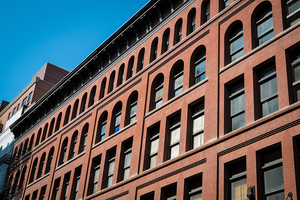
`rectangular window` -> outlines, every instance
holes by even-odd
[[[294,102],[296,102],[300,101],[300,48],[297,48],[290,53],[291,63],[292,80],[293,96]]]
[[[284,192],[283,170],[282,161],[281,147],[277,147],[261,154],[261,175],[262,181],[261,179],[262,191],[263,199],[269,200],[276,199],[285,199]]]
[[[58,194],[59,192],[60,178],[59,178],[55,180],[53,191],[52,198],[52,200],[58,200],[59,199]]]
[[[66,174],[64,178],[64,182],[61,195],[61,199],[63,200],[67,199],[68,195],[69,184],[70,178],[70,173]]]
[[[32,196],[32,200],[37,200],[37,198],[38,190],[37,190],[35,191],[34,191]]]
[[[45,198],[46,189],[46,185],[42,187],[41,190],[39,200],[44,200]]]
[[[136,117],[137,105],[137,101],[135,101],[131,103],[130,108],[130,115],[129,124],[134,123],[136,121]]]
[[[176,184],[172,184],[174,185],[168,186],[162,189],[162,199],[165,200],[176,200],[177,186]]]
[[[243,79],[239,81],[230,85],[229,88],[229,110],[230,108],[229,115],[230,118],[229,123],[229,130],[232,131],[233,131],[244,126],[245,126],[245,102],[244,85],[244,81]]]
[[[148,141],[149,152],[148,155],[147,169],[155,167],[157,164],[158,151],[159,143],[159,126],[155,126],[157,127],[152,128],[149,130]]]
[[[93,159],[92,170],[91,175],[91,179],[90,194],[93,194],[97,192],[98,181],[99,177],[100,169],[101,157],[98,157]]]
[[[259,70],[258,74],[259,78],[258,83],[259,87],[260,105],[260,110],[261,112],[259,116],[264,117],[277,111],[278,109],[278,104],[277,85],[277,81],[275,64],[273,63]]]
[[[186,193],[185,195],[187,200],[202,200],[202,176],[200,175],[196,175],[198,176],[187,179],[185,184],[187,188],[185,191],[186,191]]]
[[[77,200],[77,198],[79,187],[80,180],[81,170],[81,166],[75,169],[75,173],[74,177],[73,186],[72,185],[73,189],[72,188],[71,198],[69,199],[76,200]]]
[[[169,129],[169,138],[168,155],[168,159],[172,159],[178,156],[179,154],[179,150],[180,132],[180,114],[176,115],[178,116],[172,117],[169,121],[170,126]]]
[[[128,140],[124,145],[123,143],[123,162],[122,167],[121,180],[125,180],[129,178],[130,170],[131,159],[132,149],[132,138],[129,142]]]
[[[115,162],[116,150],[115,148],[111,150],[106,154],[108,154],[107,159],[107,172],[106,183],[106,187],[110,187],[112,185],[113,179],[114,168]]]
[[[190,145],[190,149],[193,149],[203,145],[204,137],[204,102],[202,101],[191,107],[191,119],[192,117],[191,124],[191,137],[190,135],[191,140]]]
[[[247,200],[247,186],[246,167],[246,161],[244,158],[243,160],[233,163],[227,166],[228,180],[228,191],[229,199],[234,200]]]
[[[294,25],[300,22],[300,0],[286,0],[286,12],[287,26],[289,27]]]

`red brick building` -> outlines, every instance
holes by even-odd
[[[11,185],[10,193],[12,199],[138,199],[266,199],[286,199],[292,192],[294,200],[299,196],[300,104],[300,77],[299,73],[300,59],[300,1],[227,0],[223,1],[195,0],[153,0],[148,3],[56,85],[11,126],[15,136],[15,148],[26,148],[20,158],[11,165],[8,181]]]

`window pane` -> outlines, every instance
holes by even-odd
[[[203,130],[204,128],[204,115],[200,116],[197,118],[193,120],[193,132],[194,134],[199,132]]]
[[[297,18],[290,22],[290,26],[292,26],[300,22],[300,17]]]
[[[98,182],[99,175],[100,169],[99,168],[95,170],[94,174],[94,178],[93,182]]]
[[[137,114],[136,113],[136,111],[137,105],[136,105],[132,106],[132,107],[130,111],[130,116]]]
[[[239,49],[243,47],[243,36],[241,36],[238,38],[230,44],[230,54],[233,54],[235,52]]]
[[[275,194],[267,197],[267,200],[278,200],[285,199],[284,192],[280,192],[282,193]]]
[[[125,169],[124,172],[123,177],[124,175],[123,180],[125,180],[129,178],[129,174],[130,170],[129,168],[127,169]]]
[[[157,154],[156,156],[152,156],[150,159],[150,168],[155,167],[157,164]]]
[[[233,56],[232,54],[231,61],[235,61],[236,60],[242,56],[243,56],[244,53],[243,50],[240,51],[235,54]]]
[[[262,37],[260,36],[262,35],[268,31],[273,28],[273,18],[271,17],[270,16],[267,20],[257,26],[257,31],[258,37]]]
[[[124,162],[124,166],[125,168],[130,166],[131,158],[131,153],[129,153],[125,155]]]
[[[97,184],[94,184],[93,187],[93,192],[91,193],[96,193],[97,191]]]
[[[107,187],[108,187],[112,185],[112,181],[113,177],[112,176],[108,178],[107,183]]]
[[[105,134],[106,130],[106,124],[103,124],[101,130],[101,135]]]
[[[116,126],[120,125],[121,117],[121,115],[119,115],[118,117],[117,115],[115,122],[115,126]]]
[[[268,115],[278,110],[278,99],[277,97],[269,101],[263,103],[262,106],[262,115],[263,117]]]
[[[293,71],[294,75],[294,81],[300,81],[300,64],[297,66],[295,66]]]
[[[177,88],[182,86],[183,84],[183,75],[182,75],[177,78],[175,80],[174,88],[177,89]]]
[[[295,0],[297,1],[294,1],[290,4],[287,6],[288,15],[292,13],[298,9],[300,8],[300,1],[299,0]]]
[[[232,183],[231,185],[231,189],[232,191],[231,190],[232,198],[230,199],[235,200],[247,200],[247,179],[245,178],[240,180],[239,180]]]
[[[230,101],[231,112],[231,116],[236,114],[237,113],[242,111],[245,110],[245,105],[244,94],[241,95],[236,97]]]
[[[195,67],[195,76],[196,76],[205,71],[206,60],[201,61],[203,62],[198,63]]]
[[[271,32],[259,39],[259,45],[260,45],[266,42],[274,37],[274,35],[273,31]]]
[[[157,139],[151,142],[150,153],[151,154],[158,152],[159,139]]]
[[[171,131],[171,136],[170,143],[171,145],[176,143],[179,142],[180,138],[180,128],[176,128],[176,129]]]
[[[114,166],[115,162],[113,161],[114,162],[110,162],[109,165],[108,175],[112,175],[114,171]]]
[[[174,95],[175,97],[182,93],[183,89],[184,88],[179,88],[181,89],[176,90]]]
[[[196,135],[193,139],[194,139],[193,144],[193,148],[196,148],[202,145],[203,143],[203,133],[201,134]]]
[[[277,79],[276,77],[266,82],[261,84],[260,89],[261,101],[263,101],[277,94]]]
[[[160,107],[162,104],[162,100],[161,100],[157,102],[156,101],[155,108],[156,108]]]
[[[177,146],[174,146],[171,148],[170,159],[177,157],[179,154],[179,145],[175,145]]]
[[[198,194],[197,194],[190,197],[190,200],[202,200],[202,193]]]
[[[163,92],[163,88],[159,89],[157,92],[156,90],[155,101],[156,101],[162,98]]]
[[[265,192],[268,193],[279,189],[283,189],[284,188],[283,177],[283,168],[284,167],[280,166],[276,168],[274,168],[264,172]]]
[[[241,114],[236,116],[232,118],[232,125],[231,123],[232,128],[231,126],[232,131],[244,126],[245,126],[245,113],[241,113]]]
[[[300,84],[299,84],[294,88],[294,92],[296,97],[296,101],[300,101]]]

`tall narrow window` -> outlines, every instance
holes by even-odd
[[[244,80],[241,80],[233,84],[229,87],[229,97],[230,115],[229,130],[232,131],[233,131],[244,126],[245,126],[245,104],[244,85]]]
[[[153,192],[146,194],[140,197],[142,198],[139,199],[144,200],[154,200],[154,192]]]
[[[190,140],[191,138],[190,145],[190,149],[193,149],[203,145],[204,137],[204,102],[202,101],[197,103],[191,107],[191,133]]]
[[[27,103],[28,105],[31,101],[32,97],[32,91],[29,95]]]
[[[300,0],[286,0],[286,14],[287,26],[290,27],[300,22]]]
[[[54,147],[52,147],[49,152],[49,153],[46,166],[45,173],[51,172],[50,171],[52,164],[54,152]]]
[[[202,177],[201,175],[197,175],[197,176],[190,178],[186,180],[186,186],[187,188],[185,196],[188,197],[185,199],[190,200],[202,200]]]
[[[38,190],[37,190],[35,191],[34,191],[32,196],[32,200],[37,200],[37,198]]]
[[[187,33],[189,34],[193,32],[194,30],[195,32],[196,22],[196,12],[194,7],[189,13],[188,16],[188,22]]]
[[[37,178],[40,178],[43,174],[44,167],[45,163],[45,159],[46,153],[43,153],[43,154],[41,158],[38,171]]]
[[[177,115],[169,119],[169,137],[168,154],[168,159],[172,159],[178,156],[179,155],[179,151],[180,133],[180,114]]]
[[[122,64],[119,69],[118,78],[117,82],[117,86],[121,85],[123,83],[124,69],[124,64]]]
[[[114,109],[113,116],[112,125],[113,123],[113,129],[112,133],[115,133],[119,131],[120,129],[121,116],[122,112],[122,103],[120,102],[118,102]]]
[[[159,145],[159,126],[155,126],[149,130],[148,138],[148,147],[149,149],[148,154],[147,165],[147,169],[155,167],[157,164],[158,151]]]
[[[80,153],[85,151],[86,149],[86,145],[88,133],[89,124],[88,123],[86,124],[85,125],[82,130],[80,144],[80,151],[79,151]]]
[[[77,115],[78,106],[79,102],[79,99],[77,99],[74,104],[73,108],[72,115],[71,119],[74,119]]]
[[[162,105],[163,95],[163,87],[164,79],[163,75],[159,75],[155,78],[154,82],[154,86],[153,90],[154,88],[153,95],[154,99],[153,100],[153,109],[155,109],[161,106]]]
[[[131,159],[132,149],[132,138],[131,140],[124,143],[123,146],[123,158],[122,163],[123,163],[122,165],[121,180],[125,180],[129,178],[130,170]]]
[[[239,58],[244,54],[243,49],[243,27],[241,22],[238,23],[238,24],[233,27],[229,34],[228,41],[229,52],[229,56],[228,63],[232,62],[238,59]]]
[[[247,186],[246,167],[246,161],[244,158],[243,160],[233,163],[227,166],[228,176],[228,198],[232,200],[247,200]]]
[[[175,97],[182,93],[183,89],[183,71],[184,65],[183,67],[183,62],[184,61],[180,60],[175,65],[172,71],[173,71],[173,78],[172,89],[173,87],[172,97]]]
[[[176,23],[175,27],[175,31],[174,44],[176,44],[182,40],[182,19],[179,19]]]
[[[191,67],[193,67],[193,69],[191,69],[194,75],[193,80],[193,84],[196,84],[200,82],[205,79],[205,75],[206,61],[206,51],[204,47],[201,47],[197,48],[193,55],[192,60]]]
[[[97,189],[99,177],[100,169],[101,157],[98,157],[93,159],[92,170],[91,175],[91,179],[90,194],[93,194],[97,192]]]
[[[87,97],[87,93],[85,93],[82,98],[81,102],[80,113],[84,112],[86,104]]]
[[[210,20],[210,0],[208,0],[202,3],[204,4],[202,5],[203,7],[202,12],[203,10],[203,23],[205,23]]]
[[[30,180],[29,181],[30,183],[34,181],[34,178],[37,167],[38,159],[36,158],[33,163],[31,171]]]
[[[135,122],[136,121],[136,117],[137,105],[138,95],[136,91],[129,97],[128,105],[129,109],[127,112],[128,112],[128,118],[127,116],[128,123],[126,124],[130,124]]]
[[[73,186],[70,199],[73,200],[77,200],[78,193],[79,189],[80,178],[81,172],[81,166],[75,169],[75,171],[73,184],[72,188]]]
[[[66,138],[63,143],[62,145],[60,159],[60,164],[63,164],[65,161],[67,151],[68,139],[69,138]]]
[[[154,61],[157,57],[158,42],[158,38],[155,38],[152,43],[151,48],[150,62]]]
[[[18,191],[23,189],[23,185],[25,178],[27,168],[26,164],[25,167],[23,169],[22,173],[20,177],[19,185],[17,189]]]
[[[66,200],[68,196],[68,192],[70,179],[70,173],[69,173],[65,175],[64,178],[63,189],[62,187],[61,198],[59,199]]]
[[[110,76],[110,80],[109,84],[108,93],[112,91],[114,86],[115,75],[115,71],[113,71]]]
[[[278,147],[266,152],[261,155],[261,172],[262,192],[263,198],[261,199],[285,199],[284,192],[283,168],[282,163],[282,158],[281,149],[282,148]]]
[[[142,48],[139,53],[138,60],[138,64],[137,71],[139,71],[143,69],[144,65],[144,56],[145,50],[146,49]]]
[[[74,158],[76,150],[77,142],[78,135],[78,131],[75,131],[73,134],[71,142],[71,145],[69,155],[69,159],[70,159]]]
[[[48,133],[48,137],[50,137],[52,135],[54,127],[55,119],[54,117],[51,121],[50,126]]]
[[[274,63],[271,63],[265,67],[260,70],[259,71],[258,76],[259,74],[259,78],[258,83],[259,87],[260,105],[261,117],[264,117],[277,111],[278,109],[278,103],[277,84],[276,69]]]
[[[127,78],[128,79],[132,77],[134,72],[134,56],[132,56],[129,61],[128,63]]]
[[[62,115],[62,113],[60,112],[57,119],[55,129],[55,133],[58,129],[59,131],[61,119]]]
[[[221,10],[222,10],[228,7],[229,5],[229,0],[220,0],[221,6]]]
[[[107,163],[107,167],[106,171],[107,169],[107,174],[106,178],[105,187],[110,187],[112,185],[114,169],[115,162],[116,150],[115,148],[113,149],[109,151],[108,150]]]
[[[170,186],[168,186],[162,189],[162,196],[163,198],[161,199],[166,200],[176,200],[177,186],[178,185],[174,184]]]
[[[58,195],[59,197],[59,192],[60,178],[59,178],[55,180],[53,189],[52,200],[58,200],[59,199]]]
[[[107,122],[107,111],[104,111],[100,118],[99,117],[97,136],[96,141],[97,143],[102,141],[106,138],[105,137]]]
[[[168,27],[167,31],[166,29],[163,35],[163,40],[162,49],[162,53],[163,53],[169,50],[169,42],[170,34],[170,30]]]
[[[41,190],[39,200],[44,200],[45,198],[46,189],[46,185],[42,187]]]
[[[293,50],[290,54],[291,62],[292,80],[293,96],[294,102],[300,101],[300,48],[298,47],[297,49]]]
[[[66,125],[69,121],[70,112],[71,108],[71,105],[69,105],[66,111],[64,121],[64,125]],[[43,140],[43,139],[42,138],[42,140]]]
[[[47,123],[44,128],[41,140],[41,142],[45,140],[46,138],[48,127],[48,123]]]
[[[94,86],[93,86],[92,90],[91,90],[89,99],[89,103],[88,107],[92,106],[93,105],[95,101],[95,97],[96,89],[98,87]]]
[[[106,82],[106,76],[102,81],[101,86],[99,99],[102,99],[103,98],[105,94]]]
[[[22,106],[26,105],[27,99],[27,97],[23,99]]]
[[[256,46],[258,46],[266,42],[274,37],[273,26],[272,8],[270,3],[268,3],[260,9],[257,14],[255,19],[256,27]]]

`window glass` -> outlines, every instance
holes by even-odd
[[[261,8],[262,9],[258,12],[258,16],[256,18],[256,22],[257,40],[257,45],[260,45],[266,42],[272,38],[274,37],[273,26],[273,21],[271,4],[268,4]]]

